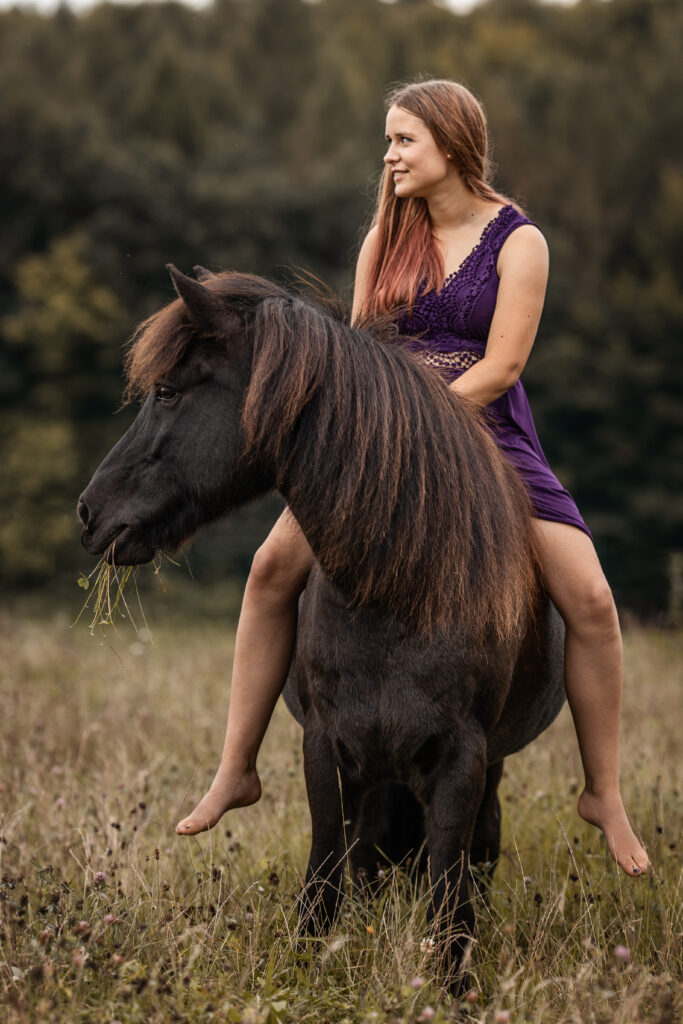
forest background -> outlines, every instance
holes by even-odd
[[[0,14],[0,197],[3,244],[0,248],[0,501],[0,567],[8,591],[68,586],[91,563],[79,545],[74,502],[99,461],[136,412],[120,408],[122,344],[137,322],[172,297],[166,262],[189,271],[195,263],[288,278],[293,267],[309,268],[349,299],[354,257],[369,220],[384,149],[384,94],[389,84],[424,74],[463,80],[485,102],[494,141],[498,188],[520,201],[545,233],[551,249],[551,278],[541,329],[524,377],[546,454],[588,520],[620,606],[641,615],[677,618],[683,605],[681,336],[683,325],[683,68],[683,7],[678,0],[584,0],[569,8],[527,0],[492,0],[463,15],[427,0],[388,4],[374,0],[218,0],[201,11],[173,3],[98,6],[77,16],[64,6],[51,15],[15,9]],[[194,576],[207,582],[245,577],[254,550],[281,506],[274,499],[239,514],[195,544],[189,556]]]

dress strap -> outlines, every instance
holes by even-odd
[[[517,228],[523,225],[531,224],[541,230],[536,223],[510,205],[504,208],[500,215],[492,224],[486,240],[491,253],[497,257],[504,243],[512,232]]]

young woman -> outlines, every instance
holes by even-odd
[[[447,380],[454,391],[487,408],[494,437],[527,484],[533,507],[535,539],[547,587],[566,624],[566,686],[586,778],[577,809],[582,818],[602,829],[611,855],[630,876],[647,870],[648,857],[629,824],[620,793],[618,743],[621,697],[621,641],[617,612],[588,531],[571,496],[551,472],[538,441],[520,375],[531,350],[542,311],[548,274],[548,250],[542,234],[518,207],[491,187],[486,120],[480,104],[464,86],[441,80],[406,85],[392,92],[387,103],[385,169],[374,223],[361,248],[357,265],[353,314],[356,320],[368,314],[396,311],[404,333],[416,336],[412,347]],[[262,793],[255,762],[269,719],[285,681],[295,642],[298,597],[304,586],[314,557],[292,514],[286,509],[256,555],[247,584],[237,632],[228,724],[222,759],[211,787],[194,811],[177,826],[176,833],[188,836],[212,827],[226,810],[255,803]]]

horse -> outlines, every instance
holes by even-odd
[[[301,931],[315,934],[328,927],[340,907],[346,863],[355,879],[376,878],[382,851],[400,861],[424,844],[430,883],[429,922],[446,983],[454,991],[462,981],[461,965],[475,927],[470,864],[496,865],[500,844],[500,807],[497,792],[505,758],[530,742],[554,720],[564,702],[562,621],[542,587],[533,551],[528,495],[514,470],[506,463],[477,407],[457,395],[407,348],[388,323],[352,325],[316,298],[253,275],[197,269],[193,279],[168,265],[177,298],[137,327],[126,356],[127,397],[143,399],[137,418],[97,469],[78,502],[84,547],[115,565],[149,562],[158,551],[173,552],[205,524],[275,489],[281,493],[304,532],[316,559],[300,601],[295,652],[284,698],[303,728],[304,771],[312,825],[311,849],[300,904]]]

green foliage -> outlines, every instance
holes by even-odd
[[[0,519],[0,549],[5,579],[11,583],[47,578],[57,570],[56,554],[71,546],[75,538],[73,517],[63,501],[63,488],[75,482],[77,441],[70,423],[58,420],[31,418],[14,416],[5,419],[0,437],[0,450],[3,456],[3,471],[0,475],[0,503],[9,512]]]
[[[5,317],[2,325],[6,344],[10,350],[15,347],[29,377],[45,378],[53,383],[55,377],[62,379],[86,363],[91,372],[99,369],[110,373],[119,366],[115,343],[126,322],[125,310],[113,292],[96,278],[88,258],[86,241],[82,236],[73,235],[52,239],[46,252],[27,255],[18,264],[15,277],[19,306],[16,312]]]
[[[524,377],[549,461],[579,500],[622,603],[644,611],[666,608],[668,554],[681,548],[680,358],[683,192],[681,173],[683,69],[679,52],[683,12],[677,0],[583,0],[567,8],[528,0],[491,0],[462,16],[433,1],[386,4],[377,0],[218,0],[201,12],[174,2],[129,6],[104,4],[75,17],[64,7],[51,16],[16,10],[0,13],[0,162],[3,244],[0,254],[0,289],[6,313],[0,322],[0,393],[8,413],[1,440],[28,460],[3,486],[7,499],[18,494],[22,521],[0,535],[0,558],[13,583],[36,581],[78,561],[74,532],[64,528],[79,490],[123,424],[108,417],[120,402],[120,345],[133,326],[171,296],[163,265],[231,267],[278,277],[292,264],[311,268],[348,297],[354,254],[369,213],[383,152],[383,94],[390,83],[420,74],[462,79],[482,98],[489,113],[501,189],[524,200],[551,243],[551,280],[541,331]],[[220,533],[219,562],[246,569],[252,538],[241,528]],[[32,430],[43,436],[52,426],[56,455],[49,465],[30,455]],[[216,573],[199,544],[197,563]]]
[[[72,548],[76,534],[72,506],[81,481],[87,477],[89,459],[97,459],[103,428],[90,429],[90,419],[98,426],[120,397],[118,340],[125,325],[125,311],[114,293],[98,279],[88,259],[87,242],[82,236],[72,235],[54,239],[45,252],[25,256],[16,267],[17,310],[2,319],[3,339],[17,381],[7,400],[8,410],[0,426],[0,450],[3,460],[0,491],[3,507],[12,511],[0,524],[0,554],[6,579],[13,583],[45,579],[56,572],[60,554]]]

